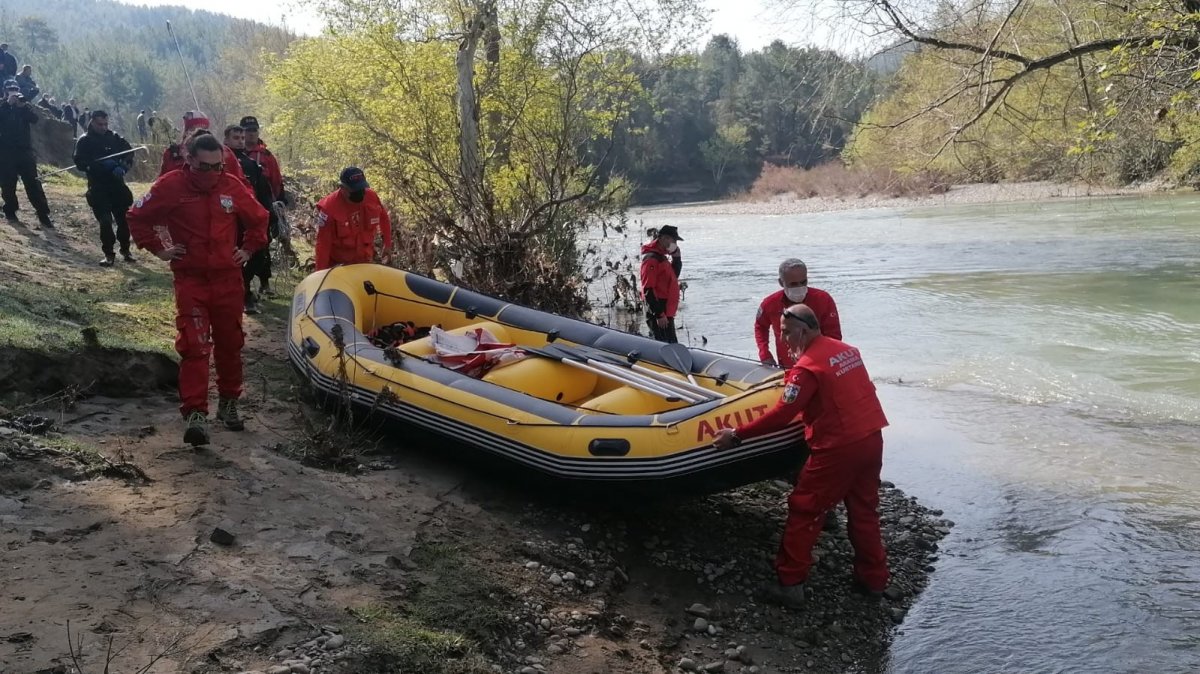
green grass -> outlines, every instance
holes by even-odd
[[[96,275],[87,279],[86,285],[77,281],[60,281],[54,285],[44,285],[32,282],[5,283],[0,288],[0,344],[40,350],[69,350],[85,345],[86,341],[81,331],[89,327],[95,328],[99,344],[111,347],[173,353],[174,325],[174,304],[170,277],[162,273],[144,272],[127,272],[119,276]]]
[[[486,644],[494,642],[512,627],[500,603],[510,596],[459,546],[439,543],[419,546],[409,556],[416,565],[421,586],[398,608],[374,605],[351,610],[359,623],[350,629],[354,636],[371,647],[375,659],[389,671],[420,672],[427,674],[473,674],[492,671],[482,653]]]

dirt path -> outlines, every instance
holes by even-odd
[[[110,385],[28,406],[42,394],[10,383],[0,424],[0,538],[5,573],[0,576],[0,672],[74,672],[72,649],[82,672],[103,673],[111,637],[113,672],[439,672],[598,673],[698,671],[785,672],[874,671],[883,662],[890,632],[923,586],[945,524],[894,489],[884,489],[886,533],[897,580],[889,599],[875,603],[847,592],[849,546],[842,534],[825,535],[813,610],[797,614],[757,605],[750,590],[765,578],[783,514],[784,485],[754,485],[728,494],[662,504],[573,502],[465,464],[436,442],[408,436],[369,437],[387,451],[359,457],[364,469],[352,474],[307,467],[279,450],[298,447],[307,423],[324,423],[325,416],[305,404],[304,389],[287,367],[281,342],[286,299],[274,300],[265,314],[247,320],[247,431],[215,430],[211,448],[197,452],[185,446],[168,372],[141,372],[160,386],[147,392],[120,385],[142,352],[102,351],[73,343],[81,327],[99,324],[101,344],[134,340],[118,330],[130,324],[144,342],[163,351],[170,338],[165,265],[153,259],[111,270],[95,268],[96,245],[77,190],[52,189],[58,231],[1,225],[0,290],[23,301],[10,307],[43,318],[32,330],[63,349],[48,351],[62,378],[85,370],[110,376]],[[17,361],[35,353],[19,323],[9,319],[0,349]],[[26,433],[18,413],[50,418],[57,426],[49,436]],[[111,301],[113,288],[131,296],[128,302]]]

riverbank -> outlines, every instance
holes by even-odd
[[[1168,190],[1160,183],[1149,183],[1131,186],[1118,187],[1038,181],[1015,183],[983,183],[953,186],[943,194],[913,197],[892,197],[880,194],[846,197],[816,197],[801,199],[789,194],[758,201],[740,199],[672,205],[638,209],[639,213],[694,215],[787,215],[881,208],[911,208],[935,206],[1039,201],[1119,196],[1161,194]]]
[[[328,422],[287,364],[283,338],[289,301],[285,278],[277,278],[282,296],[265,302],[263,314],[246,319],[246,432],[215,430],[212,447],[198,452],[182,444],[173,381],[171,284],[165,265],[145,254],[138,263],[99,269],[95,229],[78,183],[48,187],[57,229],[0,223],[0,246],[19,253],[0,262],[0,536],[7,572],[1,579],[0,672],[104,672],[111,642],[112,671],[360,674],[406,671],[428,674],[524,674],[734,672],[745,674],[871,672],[884,668],[893,633],[931,580],[940,542],[953,524],[888,483],[881,487],[881,513],[894,581],[885,598],[873,601],[850,592],[851,549],[842,526],[821,536],[808,609],[798,612],[765,605],[754,589],[771,578],[770,564],[786,512],[787,483],[767,481],[716,495],[657,502],[596,503],[542,490],[447,457],[434,442],[384,436],[366,423],[353,434],[324,439],[341,445],[342,471],[315,467],[308,449]]]

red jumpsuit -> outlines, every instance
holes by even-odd
[[[157,253],[174,244],[184,245],[187,253],[170,263],[174,276],[177,336],[175,347],[181,358],[179,379],[180,409],[185,417],[192,411],[208,412],[209,357],[215,357],[218,394],[223,398],[239,398],[242,391],[242,349],[243,282],[241,266],[234,260],[240,226],[244,229],[243,250],[251,254],[267,244],[268,213],[237,177],[219,172],[215,185],[206,189],[201,183],[203,176],[186,167],[160,177],[127,214],[131,236],[140,248]]]
[[[246,154],[263,167],[264,176],[271,188],[273,198],[277,200],[281,199],[283,194],[283,178],[278,160],[267,148],[266,144],[260,139],[256,146],[246,148]]]
[[[173,144],[164,149],[159,177],[171,171],[182,168],[187,164],[183,149],[177,144]],[[235,176],[249,187],[250,183],[243,172],[239,161],[230,148],[223,145],[223,159],[226,172]]]
[[[754,336],[758,349],[760,361],[771,358],[771,352],[768,340],[768,331],[773,333],[778,366],[786,369],[792,367],[794,360],[781,335],[780,320],[783,310],[796,303],[788,301],[782,288],[763,299],[757,312],[754,328]],[[837,340],[843,339],[836,305],[830,294],[822,290],[810,287],[802,303],[810,307],[817,316],[822,334]]]
[[[352,202],[346,198],[340,189],[328,195],[317,204],[316,270],[319,271],[340,264],[370,263],[374,260],[376,230],[381,234],[383,251],[390,251],[392,246],[392,230],[389,216],[374,190],[367,188],[362,202]]]
[[[833,338],[820,335],[807,348],[787,375],[787,384],[779,403],[765,415],[735,430],[740,438],[747,439],[781,429],[801,413],[811,453],[789,498],[789,511],[775,566],[781,585],[792,585],[806,581],[812,564],[811,550],[821,532],[825,514],[840,501],[846,503],[849,536],[855,551],[854,576],[872,591],[885,590],[889,577],[878,512],[878,493],[883,448],[881,431],[888,423],[858,349]]]

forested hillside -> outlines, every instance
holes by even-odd
[[[30,64],[41,91],[49,93],[61,104],[74,97],[81,107],[108,109],[118,129],[129,133],[139,109],[157,110],[179,128],[181,112],[195,107],[166,23],[171,21],[204,111],[220,123],[253,110],[262,103],[261,92],[265,67],[263,53],[281,54],[294,37],[281,29],[218,14],[175,7],[139,7],[102,0],[5,0],[0,6],[0,40],[8,42],[20,65]]]

